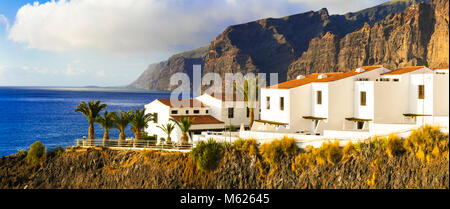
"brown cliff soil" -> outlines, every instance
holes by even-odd
[[[347,189],[366,188],[430,188],[449,189],[449,169],[448,134],[436,134],[437,131],[419,131],[413,136],[403,141],[391,135],[388,139],[378,139],[340,148],[334,143],[326,144],[320,148],[298,149],[292,146],[292,139],[282,139],[275,143],[264,145],[259,148],[250,146],[238,146],[237,143],[224,149],[216,168],[205,172],[200,171],[188,153],[153,151],[117,151],[105,149],[90,149],[72,148],[59,155],[46,155],[41,164],[34,167],[27,165],[24,154],[0,158],[0,188],[156,188],[213,188],[217,189],[228,188],[240,189],[255,188],[271,189],[275,188],[343,188]]]

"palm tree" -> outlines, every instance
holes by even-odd
[[[164,127],[164,125],[160,126],[156,126],[159,128],[164,131],[167,135],[166,144],[170,145],[171,143],[171,134],[175,128],[175,124],[171,123],[167,123]]]
[[[148,123],[152,120],[153,120],[153,114],[149,113],[145,114],[145,108],[141,110],[140,111],[139,107],[134,111],[135,112],[131,111],[132,118],[131,116],[131,126],[132,124],[131,130],[135,135],[135,143],[138,144],[142,138],[143,132],[144,129],[148,127]]]
[[[236,90],[239,94],[243,95],[246,107],[248,108],[249,114],[249,127],[251,128],[253,124],[254,120],[254,111],[255,103],[257,102],[258,98],[258,89],[259,87],[258,82],[258,78],[257,75],[254,79],[249,77],[245,78],[244,83],[237,83],[241,85],[236,85]]]
[[[107,143],[109,139],[109,130],[115,127],[115,123],[114,119],[117,114],[115,113],[117,112],[112,112],[104,111],[104,114],[102,118],[101,114],[97,119],[96,122],[102,126],[105,131],[104,133],[102,146],[103,145],[104,147]]]
[[[113,116],[115,123],[115,128],[117,128],[120,132],[119,137],[118,146],[122,146],[123,143],[126,138],[125,132],[126,128],[131,121],[132,115],[131,116],[132,111],[127,112],[120,110],[118,110],[118,114],[116,114]]]
[[[100,112],[104,109],[106,109],[107,105],[105,104],[101,104],[101,101],[89,101],[87,105],[85,101],[83,101],[78,105],[75,111],[76,112],[80,112],[85,115],[88,120],[89,124],[89,128],[88,139],[90,145],[95,145],[95,136],[94,123],[99,115]]]
[[[177,121],[171,118],[170,120],[172,121],[179,126],[182,132],[181,143],[183,144],[187,144],[189,139],[189,135],[190,128],[192,125],[195,119],[195,118],[186,117],[182,116],[180,119],[180,122]]]

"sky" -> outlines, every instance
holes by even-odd
[[[129,84],[141,74],[149,64],[165,60],[173,54],[207,45],[228,26],[264,18],[272,17],[276,18],[327,7],[330,14],[344,14],[380,4],[388,0],[188,0],[42,0],[38,1],[28,0],[0,0],[0,86],[121,86]]]

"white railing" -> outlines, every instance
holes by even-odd
[[[188,150],[192,149],[193,145],[192,143],[179,143],[173,142],[169,144],[167,143],[157,143],[156,140],[138,140],[140,141],[132,140],[123,140],[120,144],[118,139],[110,139],[105,141],[102,139],[95,139],[94,141],[87,139],[76,139],[76,146],[87,147],[95,147],[95,146],[111,148],[119,148],[128,149],[139,148],[144,149],[142,148],[155,149],[184,150]]]

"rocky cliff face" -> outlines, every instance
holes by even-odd
[[[371,178],[374,171],[373,162],[381,157],[371,152],[368,147],[361,156],[342,161],[335,165],[320,165],[308,168],[300,174],[296,174],[292,169],[293,158],[285,158],[279,166],[273,167],[260,160],[261,156],[235,150],[226,152],[215,170],[205,173],[201,173],[192,162],[189,154],[155,151],[140,152],[104,150],[84,150],[67,151],[61,155],[49,157],[43,162],[41,167],[32,168],[25,163],[24,156],[16,156],[4,157],[0,159],[0,188],[32,189],[41,188],[88,188],[92,189],[103,188],[156,188],[161,189],[198,188],[221,189],[226,188],[237,189],[326,188],[382,188],[386,189],[411,188],[449,188],[449,166],[448,155],[424,164],[413,155],[403,155],[398,157],[388,158],[384,156],[382,166],[377,168],[378,176],[374,185],[369,185],[367,180]]]
[[[309,44],[308,50],[303,53],[301,57],[289,66],[288,79],[292,79],[301,74],[306,74],[318,72],[346,71],[360,66],[367,65],[381,64],[392,69],[399,67],[411,65],[425,65],[433,68],[448,64],[449,40],[449,26],[448,17],[449,0],[434,0],[430,4],[422,2],[414,4],[402,13],[387,16],[384,20],[378,22],[371,26],[367,24],[359,30],[348,34],[342,37],[332,32],[320,37],[314,38]]]
[[[221,34],[214,39],[208,48],[201,48],[202,53],[198,53],[198,57],[174,56],[167,61],[152,65],[129,87],[162,90],[170,90],[169,81],[170,75],[177,72],[189,72],[193,68],[189,64],[199,64],[204,62],[204,73],[213,72],[223,75],[228,72],[240,72],[244,74],[250,72],[279,73],[279,81],[284,81],[288,76],[288,71],[290,67],[293,74],[299,71],[310,72],[313,67],[319,67],[320,71],[333,71],[339,47],[332,48],[341,40],[337,37],[343,37],[350,33],[363,28],[365,24],[371,26],[387,17],[402,12],[417,0],[396,0],[357,12],[343,15],[329,15],[327,9],[322,9],[316,12],[313,11],[281,18],[269,18],[242,24],[230,26]],[[298,61],[305,51],[308,55],[302,61]],[[310,47],[320,50],[312,52],[307,52]],[[323,37],[327,39],[326,43],[319,43]],[[434,53],[441,53],[441,49],[436,48]],[[363,55],[354,53],[355,59]],[[436,42],[440,42],[442,38],[436,38]],[[442,36],[439,32],[436,36]],[[300,62],[306,64],[296,64]]]
[[[189,51],[174,55],[167,60],[159,63],[151,64],[140,76],[136,81],[135,81],[126,87],[131,88],[136,88],[156,90],[171,90],[177,86],[170,86],[170,76],[178,72],[182,72],[187,73],[192,80],[192,75],[193,65],[202,65],[202,70],[204,63],[204,58],[209,47],[203,47],[190,51]]]

